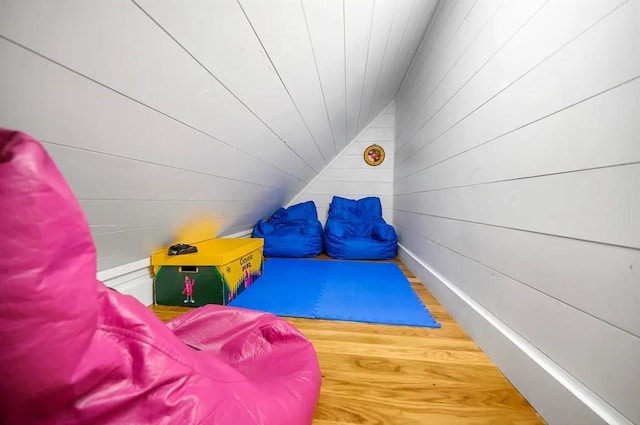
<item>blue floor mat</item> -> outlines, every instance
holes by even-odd
[[[411,287],[409,282],[395,263],[384,263],[293,259],[275,259],[265,261],[263,276],[231,302],[231,306],[263,311],[284,316],[427,327],[440,328],[440,324],[436,322]]]

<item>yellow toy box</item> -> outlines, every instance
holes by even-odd
[[[264,239],[232,239],[218,238],[192,244],[198,248],[198,253],[169,256],[166,248],[151,255],[151,263],[154,273],[154,302],[159,305],[196,307],[208,304],[226,305],[262,275]]]

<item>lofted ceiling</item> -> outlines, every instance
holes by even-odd
[[[0,126],[23,130],[43,141],[69,181],[89,218],[103,268],[143,258],[151,247],[171,240],[176,228],[200,216],[214,217],[217,223],[215,234],[228,234],[251,227],[254,222],[291,199],[313,179],[349,141],[394,99],[438,0],[262,0],[168,1],[0,0]]]

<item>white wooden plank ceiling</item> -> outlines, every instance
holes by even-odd
[[[73,0],[0,0],[0,126],[23,130],[45,142],[85,208],[102,258],[101,268],[144,257],[150,247],[170,240],[176,226],[197,216],[210,215],[219,222],[218,235],[252,227],[254,222],[295,196],[346,144],[393,100],[434,11],[437,0],[106,0],[95,1]],[[182,214],[153,214],[153,220],[143,223],[148,201],[173,212],[181,204]],[[125,239],[131,255],[120,252]]]

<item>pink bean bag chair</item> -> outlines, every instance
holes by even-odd
[[[60,173],[41,145],[25,134],[0,129],[0,301],[0,424],[130,424],[301,425],[311,423],[318,397],[321,379],[316,354],[310,342],[287,322],[269,314],[211,305],[197,309],[165,325],[134,298],[117,293],[96,280],[95,250],[85,217]]]

